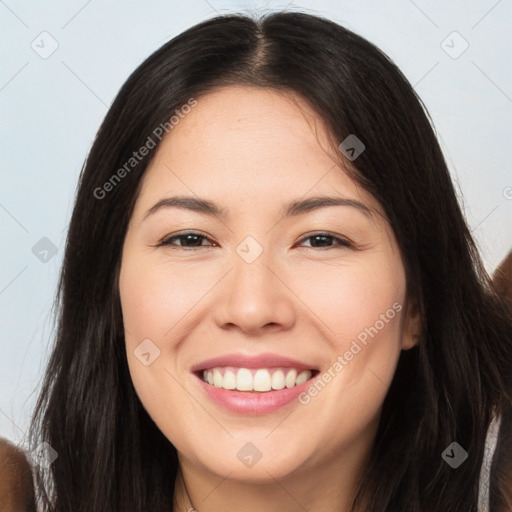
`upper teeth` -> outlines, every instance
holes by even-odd
[[[216,367],[203,371],[203,380],[211,385],[229,390],[250,391],[270,391],[271,389],[278,390],[285,388],[292,388],[307,381],[312,375],[311,370],[301,370],[286,368],[258,369],[237,368],[229,367]]]

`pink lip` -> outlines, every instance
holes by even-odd
[[[315,370],[315,368],[297,360],[273,354],[268,353],[254,356],[235,354],[220,356],[206,360],[194,365],[191,370],[195,375],[200,387],[214,402],[232,412],[244,415],[260,415],[273,412],[296,399],[298,395],[311,385],[311,379],[290,389],[274,390],[266,392],[245,392],[234,390],[227,390],[210,385],[202,380],[202,370],[218,367],[230,367],[251,369],[258,368],[294,368],[298,370]]]
[[[191,369],[192,372],[217,367],[231,366],[241,368],[262,368],[289,367],[301,370],[314,369],[311,365],[307,365],[299,361],[290,358],[284,357],[274,354],[263,354],[256,356],[239,355],[235,354],[230,354],[223,356],[216,357],[201,362],[195,365]]]
[[[287,388],[265,392],[244,392],[233,390],[226,390],[222,388],[215,387],[205,382],[199,376],[196,379],[200,387],[208,396],[211,399],[219,405],[234,413],[251,416],[261,415],[271,413],[296,399],[300,393],[306,390],[312,384],[312,379],[290,389]]]

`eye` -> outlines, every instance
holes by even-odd
[[[218,245],[213,242],[210,244],[202,244],[203,241],[211,241],[208,237],[198,232],[188,231],[190,232],[179,233],[163,239],[162,241],[157,244],[157,247],[166,246],[170,246],[188,248],[192,248],[204,246],[214,246]],[[179,240],[180,244],[174,243]]]
[[[309,240],[311,241],[309,247],[314,248],[322,248],[326,249],[337,246],[339,247],[354,248],[353,244],[347,240],[336,236],[326,232],[317,233],[303,237],[299,242],[300,243]]]
[[[167,246],[189,248],[216,246],[218,245],[206,236],[199,232],[190,231],[173,235],[163,239],[156,247]],[[326,232],[321,232],[303,237],[298,243],[302,243],[306,241],[310,241],[310,245],[305,247],[325,249],[338,246],[339,247],[353,248],[353,244],[345,239]],[[206,241],[212,243],[202,243]]]

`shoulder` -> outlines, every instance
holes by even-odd
[[[19,449],[5,439],[0,438],[0,510],[3,512],[30,512],[35,511],[34,494],[31,468],[23,451]]]
[[[508,299],[512,313],[512,250],[499,265],[494,272],[493,277],[493,281],[498,292],[503,296]]]
[[[499,433],[495,441],[495,451],[489,476],[489,481],[487,485],[489,490],[489,512],[508,512],[512,511],[512,406],[508,405],[502,412]],[[486,462],[484,457],[483,468]],[[488,437],[493,435],[490,431]]]

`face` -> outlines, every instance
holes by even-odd
[[[379,203],[347,175],[333,151],[321,119],[301,98],[265,89],[229,86],[197,98],[198,103],[163,140],[144,178],[125,239],[120,276],[120,290],[129,368],[137,394],[152,419],[179,452],[180,460],[205,472],[246,481],[261,481],[309,471],[364,453],[374,438],[383,401],[391,382],[401,350],[410,348],[417,325],[407,303],[404,267],[394,234]]]

